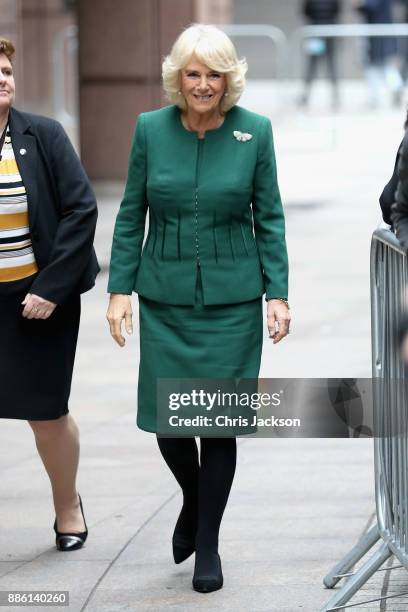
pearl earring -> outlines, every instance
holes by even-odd
[[[229,94],[230,93],[226,92],[225,91],[224,96],[228,96]]]
[[[179,95],[181,95],[181,91],[179,89],[178,94]]]

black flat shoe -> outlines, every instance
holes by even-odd
[[[194,590],[203,593],[208,593],[222,588],[223,584],[223,577],[221,565],[221,560],[219,554],[214,552],[207,552],[204,554],[196,552],[196,557],[195,568],[192,582]]]
[[[80,495],[78,494],[80,506],[81,511],[85,526],[85,531],[78,533],[62,533],[58,531],[57,526],[57,521],[55,518],[54,526],[54,530],[56,534],[56,546],[58,550],[63,551],[70,551],[78,549],[82,547],[86,540],[88,535],[88,531],[85,519],[82,505],[82,501]]]
[[[172,540],[172,545],[174,561],[177,564],[181,563],[189,557],[195,550],[195,539],[192,540],[184,537],[176,532],[174,532]]]

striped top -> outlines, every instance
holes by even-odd
[[[0,282],[6,282],[13,281],[28,277],[38,271],[32,247],[29,228],[29,222],[26,191],[14,156],[9,128],[7,128],[6,136],[2,151],[2,159],[0,163]]]

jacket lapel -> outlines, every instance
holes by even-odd
[[[38,155],[36,139],[28,119],[13,108],[10,111],[9,125],[11,138],[15,159],[26,190],[30,224],[31,230],[34,226],[38,207],[37,168]]]

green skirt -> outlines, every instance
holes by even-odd
[[[138,396],[137,427],[149,432],[157,432],[157,382],[159,378],[176,379],[235,379],[239,378],[258,379],[261,358],[263,330],[262,298],[240,303],[204,306],[200,269],[198,268],[194,306],[172,305],[156,302],[139,295],[140,353]]]

